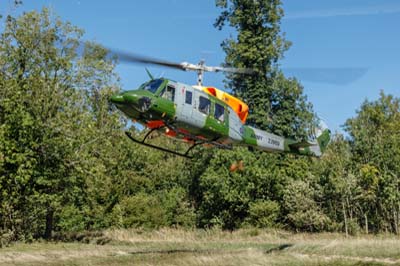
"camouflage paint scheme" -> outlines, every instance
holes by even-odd
[[[216,97],[209,93],[205,87],[187,85],[167,79],[160,79],[153,79],[143,84],[136,90],[126,91],[111,97],[111,102],[127,116],[149,128],[163,132],[168,136],[181,139],[193,143],[200,142],[223,148],[229,148],[233,145],[245,145],[269,152],[286,152],[320,157],[330,140],[330,129],[319,130],[314,140],[303,142],[295,141],[246,125],[245,118],[239,116],[238,112],[233,109],[233,105],[226,98]],[[221,93],[244,105],[241,101],[224,92],[211,88],[215,92]],[[217,116],[217,109],[220,111]]]

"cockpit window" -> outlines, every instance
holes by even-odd
[[[154,94],[161,85],[163,82],[163,80],[161,79],[157,79],[153,80],[145,84],[143,89],[146,90],[147,90],[153,93]]]
[[[223,122],[224,120],[224,115],[225,111],[223,106],[217,103],[215,103],[215,108],[214,117],[220,121]]]
[[[171,101],[174,101],[175,97],[175,88],[170,85],[168,85],[166,89],[165,87],[160,94],[161,97]]]
[[[200,96],[199,99],[199,108],[198,106],[199,111],[207,115],[210,113],[210,107],[211,103],[209,99],[202,96]]]

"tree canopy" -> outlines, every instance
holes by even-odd
[[[241,68],[255,69],[255,74],[247,76],[236,74],[228,74],[226,83],[227,87],[248,104],[250,111],[248,119],[248,123],[277,134],[295,138],[307,138],[309,131],[314,125],[314,117],[312,106],[303,93],[303,88],[297,80],[285,77],[279,68],[278,61],[283,58],[284,53],[290,46],[280,28],[280,21],[284,14],[280,0],[218,0],[215,4],[223,10],[213,26],[222,29],[226,23],[237,30],[237,36],[224,40],[222,47],[226,54],[225,63],[230,66]]]
[[[16,18],[9,17],[0,38],[0,244],[6,234],[8,239],[29,241],[41,238],[51,238],[54,234],[119,227],[155,228],[167,226],[193,228],[205,228],[216,227],[231,230],[244,227],[281,228],[298,231],[337,231],[349,234],[380,232],[399,233],[400,215],[400,100],[398,96],[381,93],[377,100],[366,100],[354,116],[346,121],[344,128],[348,136],[336,134],[323,157],[319,159],[263,153],[240,147],[231,151],[201,148],[195,159],[190,161],[139,146],[125,137],[122,131],[129,130],[137,136],[145,134],[133,127],[108,103],[109,96],[119,90],[119,79],[114,69],[116,62],[107,56],[107,51],[95,43],[82,41],[83,30],[63,21],[45,8],[40,12],[28,12]],[[258,74],[246,77],[231,75],[227,77],[227,83],[237,95],[248,101],[253,110],[248,122],[276,133],[297,138],[305,138],[314,120],[314,115],[301,86],[295,79],[287,78],[280,72],[277,63],[289,45],[280,31],[279,25],[283,12],[279,1],[267,0],[216,1],[222,12],[215,26],[222,27],[227,23],[237,30],[237,36],[224,42],[223,47],[227,54],[226,63],[231,66],[256,68]],[[174,148],[178,145],[169,139],[158,138],[151,140],[157,144]],[[230,171],[234,162],[244,163],[238,171]]]

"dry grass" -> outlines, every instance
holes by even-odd
[[[360,265],[400,265],[400,238],[395,236],[362,236],[346,238],[340,234],[294,234],[282,231],[268,231],[252,229],[232,232],[226,232],[218,230],[186,230],[163,229],[156,231],[130,230],[111,230],[104,232],[105,237],[110,238],[111,242],[105,245],[99,245],[75,243],[47,243],[19,244],[6,248],[0,249],[0,265]]]

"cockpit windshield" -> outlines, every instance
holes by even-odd
[[[149,82],[142,85],[142,89],[147,90],[153,93],[154,94],[163,82],[163,80],[161,79],[154,79]]]

